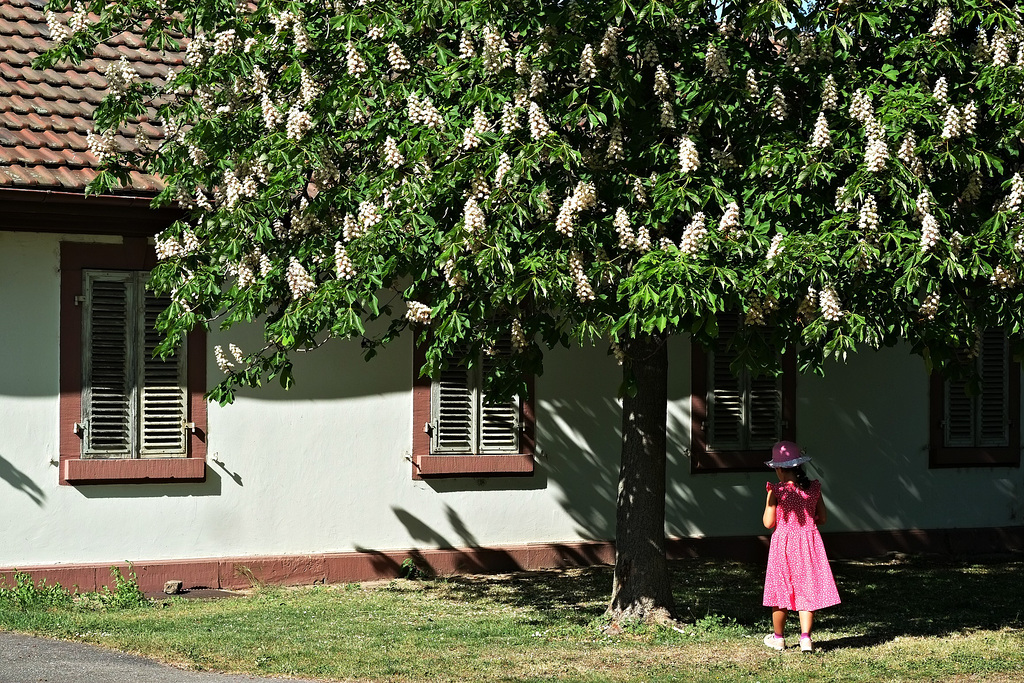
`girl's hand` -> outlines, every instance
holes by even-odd
[[[774,528],[776,526],[777,516],[777,500],[773,490],[769,490],[767,496],[765,508],[762,519],[763,524],[765,528],[770,529]]]

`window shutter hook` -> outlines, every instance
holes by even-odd
[[[73,426],[73,433],[79,436],[80,438],[84,437],[86,426],[84,422],[75,422]]]

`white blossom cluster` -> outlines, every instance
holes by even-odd
[[[955,105],[950,105],[945,116],[942,130],[940,134],[943,139],[952,139],[957,137],[962,133],[961,120],[961,116]]]
[[[608,26],[604,35],[599,50],[599,55],[604,58],[613,61],[617,60],[617,43],[621,28],[613,26]]]
[[[683,135],[680,139],[678,153],[681,171],[685,174],[695,171],[700,167],[700,162],[696,146],[692,139],[687,135]]]
[[[350,41],[346,46],[346,66],[348,74],[355,77],[359,77],[366,72],[367,68],[365,61]]]
[[[838,88],[834,76],[829,74],[824,83],[822,91],[822,110],[825,111],[835,110],[838,105]]]
[[[932,249],[938,242],[940,238],[940,233],[937,219],[930,213],[926,213],[922,219],[922,228],[920,242],[920,246],[922,253],[926,253]]]
[[[934,20],[930,29],[930,34],[934,36],[946,36],[950,35],[953,16],[952,11],[948,5],[941,5],[937,11]]]
[[[336,241],[334,248],[334,260],[336,277],[339,279],[349,280],[353,279],[356,273],[349,255],[344,245],[340,241]]]
[[[573,237],[576,218],[580,212],[594,207],[597,202],[596,186],[592,183],[580,181],[577,185],[572,194],[567,197],[560,208],[555,223],[556,231],[567,237]]]
[[[865,163],[869,172],[879,172],[885,169],[889,155],[885,132],[873,117],[867,120],[867,142],[865,150]]]
[[[360,203],[357,215],[358,223],[361,229],[358,236],[365,234],[367,230],[380,223],[383,218],[380,210],[374,202],[366,200]]]
[[[675,246],[673,242],[670,238],[666,236],[661,236],[658,243],[660,250],[665,251],[669,250],[671,247]]]
[[[598,74],[593,46],[588,43],[583,48],[580,60],[580,66],[579,77],[585,81],[592,81]]]
[[[940,302],[940,293],[936,291],[927,295],[919,307],[918,311],[920,315],[930,321],[935,320],[938,310]]]
[[[286,129],[286,135],[288,139],[295,140],[299,140],[309,131],[312,126],[312,119],[309,113],[303,109],[296,103],[290,107],[287,114]]]
[[[405,317],[412,322],[427,325],[431,323],[432,319],[432,309],[427,305],[417,301],[411,300],[407,302],[407,309]]]
[[[622,349],[619,344],[614,341],[610,341],[609,345],[612,354],[616,361],[619,366],[623,365],[626,358],[625,352]]]
[[[1006,32],[1000,29],[996,31],[993,37],[991,48],[993,65],[1000,67],[1005,67],[1009,65],[1011,61],[1012,39]]]
[[[288,267],[286,273],[286,280],[292,295],[293,299],[298,299],[304,296],[310,292],[315,288],[315,283],[313,279],[299,261],[294,256],[290,258]]]
[[[382,148],[382,160],[385,165],[395,169],[399,168],[405,163],[405,159],[400,151],[397,143],[392,136],[388,136],[386,139]]]
[[[1011,212],[1019,212],[1024,201],[1024,178],[1017,172],[1011,179],[1010,191],[1006,201],[1006,209]]]
[[[576,296],[582,302],[592,301],[596,298],[592,287],[584,272],[581,254],[577,251],[573,250],[570,255],[569,264],[570,272],[574,281]]]
[[[931,196],[927,189],[920,192],[916,199],[915,208],[915,219],[919,221],[923,221],[925,215],[931,214]]]
[[[948,104],[949,100],[948,89],[948,83],[946,77],[944,76],[938,78],[932,92],[933,97],[940,103],[944,105]]]
[[[483,211],[478,202],[474,197],[470,197],[466,202],[464,206],[464,225],[466,230],[471,233],[475,233],[482,232],[485,228],[485,216]]]
[[[117,142],[115,138],[116,130],[111,127],[97,134],[92,131],[87,131],[87,143],[90,151],[101,165],[113,161],[116,157],[119,151]]]
[[[819,304],[822,315],[825,319],[834,322],[838,321],[843,317],[843,313],[840,302],[836,293],[832,287],[824,287],[820,293],[819,298]]]
[[[367,39],[374,41],[380,41],[386,34],[385,26],[377,24],[369,27],[366,34]]]
[[[681,239],[679,247],[680,251],[689,256],[693,256],[699,251],[701,242],[707,234],[706,219],[703,212],[698,212],[684,230]]]
[[[868,121],[874,118],[874,114],[871,96],[866,93],[861,89],[857,89],[853,95],[849,109],[849,116],[865,125]]]
[[[610,135],[609,142],[606,152],[606,160],[610,163],[621,161],[624,159],[623,134],[621,122],[617,121],[612,128]]]
[[[547,136],[552,132],[547,120],[539,104],[532,100],[529,105],[528,114],[528,120],[532,139],[539,140]]]
[[[496,73],[506,66],[510,50],[505,41],[493,26],[489,25],[484,27],[483,35],[483,63],[486,70],[491,73]]]
[[[124,94],[131,85],[138,80],[139,76],[137,72],[129,61],[123,55],[118,60],[110,63],[104,72],[110,88],[111,93],[117,98]]]
[[[982,175],[977,171],[973,171],[969,177],[967,185],[961,195],[961,199],[966,203],[972,203],[978,200],[981,196],[982,184]]]
[[[1014,271],[999,264],[995,268],[990,278],[992,284],[1003,290],[1017,286],[1017,277]]]
[[[977,34],[976,41],[973,48],[973,57],[979,61],[985,61],[991,57],[992,53],[992,49],[986,33],[984,29],[980,29]]]
[[[671,87],[667,73],[663,66],[659,64],[656,68],[655,72],[654,87],[655,95],[661,98],[666,97],[671,91]]]
[[[786,119],[788,115],[788,106],[786,102],[785,96],[780,86],[776,85],[773,88],[773,95],[769,110],[770,115],[777,120],[781,121]]]
[[[674,108],[672,102],[668,100],[664,100],[661,104],[660,117],[660,124],[662,128],[669,129],[674,129],[676,126],[676,120]]]
[[[730,202],[727,206],[720,220],[719,226],[719,230],[725,234],[729,234],[735,228],[739,227],[739,205],[735,202]]]
[[[727,59],[716,43],[710,42],[707,47],[705,59],[705,69],[712,78],[716,80],[723,80],[729,76],[730,71]]]
[[[778,300],[770,296],[760,300],[755,300],[749,301],[745,321],[745,325],[762,326],[767,326],[767,316],[778,309]]]
[[[406,71],[410,69],[411,65],[400,48],[396,43],[392,42],[388,46],[387,59],[392,69],[396,71]]]
[[[500,119],[500,123],[503,134],[508,135],[519,129],[521,125],[518,114],[518,110],[512,102],[504,102]]]
[[[263,93],[261,101],[262,115],[265,126],[270,130],[276,129],[285,119],[285,115],[281,110],[279,104],[274,102],[267,93]]]
[[[823,110],[817,117],[810,141],[810,147],[818,149],[824,149],[831,146],[831,136],[827,119]]]
[[[755,100],[760,96],[760,87],[756,73],[753,69],[748,69],[746,73],[745,84],[746,93],[750,99]]]
[[[512,349],[514,353],[522,353],[527,347],[527,342],[522,324],[518,318],[514,318],[511,323],[510,338]]]
[[[302,105],[306,106],[312,103],[322,93],[322,87],[314,79],[307,69],[302,68],[300,72],[300,101]]]
[[[785,236],[781,234],[775,234],[773,237],[766,255],[767,260],[775,260],[781,252],[782,242]]]
[[[475,57],[477,54],[472,40],[465,30],[463,31],[460,38],[459,49],[459,57],[463,59],[469,59]]]
[[[456,264],[454,258],[449,258],[444,264],[442,268],[446,282],[453,288],[458,289],[465,286],[466,281],[462,273],[456,270]]]
[[[879,217],[877,209],[877,203],[874,195],[868,193],[863,202],[860,210],[858,226],[862,231],[870,233],[878,229],[879,225]]]
[[[499,157],[498,165],[495,174],[495,184],[500,186],[505,176],[512,170],[512,162],[510,157],[506,152],[502,152]]]
[[[643,45],[642,56],[643,61],[649,64],[655,65],[660,62],[660,54],[655,43],[652,41],[648,41]]]
[[[161,261],[170,258],[181,256],[184,254],[184,250],[176,238],[172,237],[168,237],[164,239],[157,237],[155,241],[155,251],[157,260]]]
[[[231,54],[234,50],[236,46],[236,33],[235,29],[227,29],[217,33],[214,38],[212,45],[215,56],[222,56]]]
[[[653,246],[649,229],[645,226],[644,226],[637,229],[635,243],[636,250],[642,254],[651,250]]]
[[[191,38],[185,52],[185,63],[192,66],[200,66],[205,62],[206,56],[205,52],[209,47],[209,41],[204,33],[200,32]]]
[[[797,313],[806,320],[814,317],[818,308],[818,294],[816,289],[812,286],[808,286],[807,291],[805,295],[798,306]]]
[[[908,131],[905,136],[898,151],[898,157],[907,167],[913,174],[919,177],[924,174],[924,166],[922,161],[916,154],[917,141],[913,131]]]
[[[647,195],[642,180],[638,177],[634,177],[632,181],[632,190],[635,198],[639,204],[646,206],[647,204]]]
[[[613,222],[618,238],[619,247],[624,250],[630,249],[636,244],[636,239],[632,229],[630,220],[626,209],[619,206],[616,210]]]
[[[215,361],[219,369],[226,374],[230,374],[233,370],[234,366],[227,358],[221,345],[216,345],[214,348]]]
[[[410,92],[408,99],[408,116],[411,122],[415,124],[421,124],[430,129],[440,128],[443,124],[443,120],[440,114],[429,97],[420,98],[416,92]]]
[[[975,133],[978,119],[978,113],[977,106],[972,100],[964,105],[961,111],[961,120],[960,124],[961,130],[961,134],[966,135],[972,135]]]

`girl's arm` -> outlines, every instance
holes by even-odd
[[[776,525],[777,501],[773,490],[769,490],[767,495],[766,504],[762,519],[764,527],[768,529],[773,529]]]
[[[828,516],[827,509],[824,502],[823,496],[819,494],[819,498],[816,505],[815,514],[815,521],[818,526],[827,522]]]

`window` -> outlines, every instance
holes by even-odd
[[[983,333],[978,354],[973,360],[978,373],[979,385],[972,388],[967,381],[960,379],[945,380],[934,375],[931,380],[930,417],[930,467],[1020,466],[1020,366],[1012,361],[1006,336],[1001,330],[991,329]]]
[[[205,476],[205,445],[206,407],[202,395],[205,388],[205,343],[202,333],[191,333],[184,348],[165,360],[151,355],[161,338],[154,328],[156,318],[169,302],[146,291],[152,250],[145,239],[126,238],[123,245],[61,243],[61,391],[60,480],[62,484],[107,483],[127,481],[203,480]]]
[[[719,322],[719,335],[713,348],[706,352],[695,344],[691,356],[692,387],[691,400],[691,473],[764,470],[764,461],[770,459],[772,445],[780,439],[795,439],[795,354],[791,351],[782,357],[783,372],[780,377],[756,377],[745,369],[736,377],[729,368],[737,355],[730,345],[738,327],[738,319],[724,316]]]
[[[490,364],[486,354],[471,369],[453,357],[436,381],[416,377],[413,391],[415,428],[413,450],[413,477],[527,475],[532,474],[534,465],[534,425],[532,400],[515,399],[503,402],[489,402],[482,390],[482,379]],[[417,350],[415,366],[416,373],[425,360],[421,350]]]

